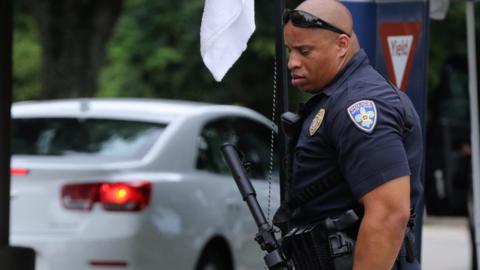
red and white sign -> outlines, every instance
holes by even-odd
[[[401,90],[405,91],[407,87],[414,60],[418,42],[420,37],[421,27],[421,22],[411,22],[409,23],[385,23],[380,26],[380,36],[383,48],[389,80]]]

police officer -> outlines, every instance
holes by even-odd
[[[413,257],[411,233],[406,237],[412,227],[411,210],[419,203],[419,195],[423,190],[420,179],[420,172],[422,165],[422,138],[420,121],[408,97],[396,89],[372,68],[364,51],[360,49],[353,28],[352,16],[346,7],[336,0],[306,0],[294,10],[286,10],[284,14],[284,36],[289,55],[288,67],[291,73],[291,83],[312,96],[301,112],[302,125],[294,150],[293,167],[293,179],[289,189],[289,197],[294,197],[320,182],[329,180],[337,171],[341,179],[320,192],[312,199],[295,208],[290,221],[290,228],[303,228],[292,232],[289,236],[303,233],[312,229],[315,222],[338,218],[353,208],[359,219],[354,235],[349,234],[355,241],[352,257],[353,270],[420,269],[417,259]],[[308,261],[302,262],[301,254],[295,263],[297,269],[320,269]],[[298,241],[293,243],[292,250],[302,249]],[[324,241],[333,241],[329,235]],[[405,260],[406,252],[410,258]],[[329,243],[331,252],[334,247]],[[407,248],[405,242],[410,242]]]

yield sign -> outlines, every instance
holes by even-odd
[[[380,35],[383,48],[388,76],[390,81],[397,86],[400,90],[405,91],[407,87],[413,63],[415,58],[415,54],[419,38],[420,38],[421,24],[420,22],[412,22],[408,23],[385,23],[380,26]]]

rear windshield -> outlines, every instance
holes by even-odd
[[[17,155],[65,156],[77,156],[100,157],[120,159],[138,158],[144,156],[164,130],[166,125],[145,122],[103,119],[50,118],[18,118],[13,120],[12,129],[13,129],[12,148],[12,154]]]

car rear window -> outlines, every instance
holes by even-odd
[[[12,154],[18,155],[61,156],[84,156],[114,158],[137,158],[143,156],[147,152],[162,133],[166,126],[158,123],[105,119],[50,118],[15,118],[12,124],[13,135],[12,140]]]

